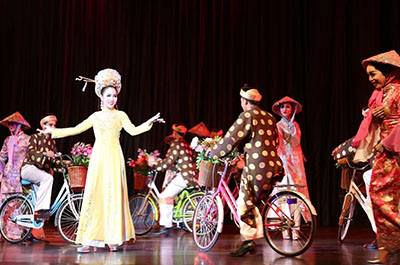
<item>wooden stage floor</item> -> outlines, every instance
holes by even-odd
[[[138,237],[136,243],[129,242],[122,246],[118,252],[110,252],[106,249],[98,249],[97,253],[81,254],[76,253],[76,246],[67,244],[59,235],[56,229],[51,227],[46,228],[47,242],[30,242],[26,244],[13,245],[5,242],[0,243],[0,264],[137,264],[178,265],[183,264],[214,265],[230,264],[254,265],[261,264],[308,265],[321,264],[325,265],[338,264],[348,265],[365,264],[367,259],[377,256],[377,250],[364,249],[361,244],[372,241],[374,234],[369,228],[351,228],[345,243],[339,246],[336,239],[337,228],[319,228],[315,239],[310,249],[302,255],[294,258],[283,257],[273,251],[263,238],[257,241],[257,252],[252,255],[247,254],[244,258],[235,258],[229,257],[229,253],[237,248],[241,244],[236,227],[228,226],[220,237],[213,249],[206,253],[198,251],[190,234],[182,230],[173,230],[170,236],[152,236]]]

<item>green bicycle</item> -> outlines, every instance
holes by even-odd
[[[154,172],[154,177],[150,176],[149,175],[150,181],[148,185],[149,189],[147,194],[138,194],[132,197],[129,202],[130,210],[135,229],[135,233],[138,235],[143,235],[151,231],[154,225],[159,219],[158,199],[161,194],[155,184],[157,175],[157,171]],[[178,201],[174,204],[173,223],[182,228],[182,222],[186,231],[192,232],[192,223],[193,217],[197,204],[203,197],[205,193],[203,191],[199,191],[196,187],[192,186],[184,189],[178,196]]]

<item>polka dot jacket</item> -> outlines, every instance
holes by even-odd
[[[196,167],[193,161],[193,155],[192,150],[186,141],[181,137],[174,140],[170,145],[170,147],[166,154],[166,156],[163,160],[159,162],[154,166],[157,171],[165,171],[169,169],[181,172],[182,175],[185,181],[188,186],[195,185],[196,179],[197,178]]]
[[[23,165],[29,164],[34,165],[39,168],[49,172],[52,167],[56,171],[60,171],[60,161],[58,160],[56,161],[46,156],[47,151],[53,151],[55,154],[57,151],[56,144],[54,139],[48,138],[43,133],[38,133],[32,135],[29,142],[28,151],[25,159]]]
[[[232,151],[240,142],[247,141],[244,147],[245,161],[245,166],[242,173],[240,192],[244,193],[244,197],[247,209],[245,213],[241,213],[242,220],[248,224],[252,223],[252,215],[250,210],[259,205],[261,199],[269,195],[272,189],[272,185],[275,181],[274,178],[280,179],[284,174],[282,162],[277,153],[277,130],[275,118],[269,113],[261,109],[255,105],[251,110],[242,112],[226,134],[214,148],[210,153],[214,158],[223,157]]]

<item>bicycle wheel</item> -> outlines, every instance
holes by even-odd
[[[290,191],[283,191],[272,196],[268,201],[263,211],[264,236],[270,246],[278,253],[285,256],[296,256],[301,254],[307,250],[311,245],[316,231],[316,217],[312,212],[311,208],[305,200],[297,193]]]
[[[0,232],[3,237],[7,242],[16,244],[24,241],[31,234],[32,228],[21,226],[12,221],[15,216],[20,215],[33,215],[33,207],[29,200],[27,200],[25,196],[21,195],[13,195],[3,202],[0,209]]]
[[[339,218],[338,239],[339,243],[342,243],[345,239],[346,235],[347,235],[350,224],[352,220],[356,203],[352,194],[348,193],[344,198],[342,210]]]
[[[223,208],[221,204],[218,204],[216,199],[212,200],[212,195],[205,195],[198,204],[194,214],[193,221],[193,231],[192,231],[195,243],[200,250],[205,252],[210,250],[215,244],[217,240],[220,233],[217,228],[219,223],[222,224],[223,222]]]
[[[193,222],[193,216],[198,203],[204,197],[205,193],[203,192],[200,192],[196,193],[190,194],[189,198],[185,201],[183,206],[182,208],[183,222],[187,231],[192,232]]]
[[[132,197],[129,202],[130,210],[135,230],[136,235],[144,235],[150,231],[157,220],[158,214],[158,210],[155,204],[151,199],[147,198],[143,195],[137,195]]]
[[[83,194],[78,194],[71,198],[71,203],[67,200],[65,200],[58,210],[56,214],[55,221],[59,232],[63,239],[70,243],[74,244],[76,239],[76,235],[78,228],[80,214],[83,201]]]

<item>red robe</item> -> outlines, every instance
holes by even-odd
[[[399,212],[400,194],[400,158],[399,153],[386,150],[381,153],[377,153],[374,163],[371,180],[370,191],[374,214],[377,227],[377,232],[378,246],[383,247],[390,252],[394,252],[400,250],[400,216]],[[390,135],[398,130],[393,130],[400,122],[400,84],[396,83],[392,83],[383,88],[383,104],[385,107],[385,117],[380,125],[380,134],[383,144],[394,149],[399,147],[393,147],[396,143],[389,140],[396,138]]]

